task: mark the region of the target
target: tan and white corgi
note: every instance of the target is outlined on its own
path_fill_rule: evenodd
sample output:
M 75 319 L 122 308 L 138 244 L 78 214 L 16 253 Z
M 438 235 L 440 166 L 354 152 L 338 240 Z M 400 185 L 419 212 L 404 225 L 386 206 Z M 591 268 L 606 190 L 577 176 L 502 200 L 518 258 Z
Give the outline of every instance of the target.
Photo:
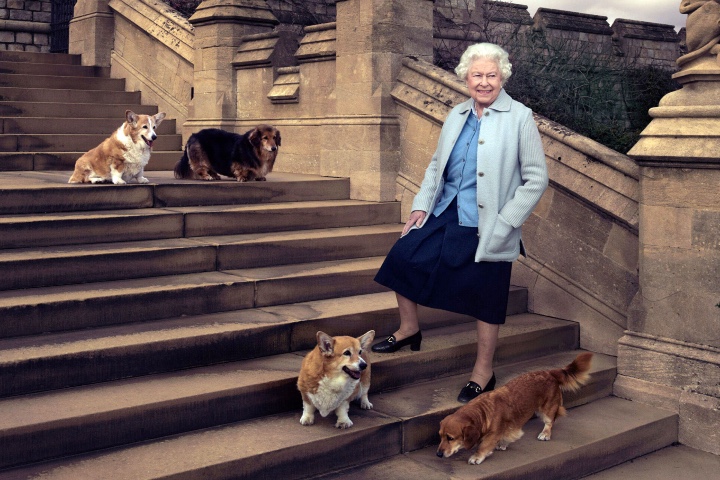
M 335 427 L 344 429 L 352 427 L 353 423 L 348 416 L 350 401 L 359 400 L 361 408 L 369 410 L 373 407 L 368 398 L 371 375 L 371 366 L 366 354 L 375 335 L 374 329 L 357 338 L 344 336 L 333 337 L 321 331 L 316 333 L 317 345 L 303 360 L 297 384 L 302 396 L 303 412 L 300 422 L 303 426 L 313 424 L 316 410 L 324 417 L 334 411 L 337 417 Z
M 150 159 L 152 143 L 157 139 L 156 129 L 165 117 L 163 112 L 153 115 L 136 114 L 130 110 L 126 110 L 126 121 L 108 138 L 99 145 L 81 156 L 76 162 L 74 171 L 68 183 L 98 183 L 110 181 L 114 184 L 124 184 L 134 179 L 138 183 L 146 183 L 150 182 L 144 177 L 144 169 Z

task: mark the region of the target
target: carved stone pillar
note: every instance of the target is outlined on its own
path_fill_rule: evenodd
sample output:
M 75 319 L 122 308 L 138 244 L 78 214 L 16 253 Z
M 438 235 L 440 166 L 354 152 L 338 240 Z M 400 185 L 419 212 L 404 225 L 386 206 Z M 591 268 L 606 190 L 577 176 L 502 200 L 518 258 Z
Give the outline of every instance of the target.
M 337 41 L 335 94 L 338 116 L 329 127 L 328 135 L 322 135 L 321 158 L 321 174 L 333 176 L 349 176 L 351 180 L 351 198 L 370 200 L 394 200 L 396 179 L 399 163 L 400 129 L 395 105 L 390 94 L 400 70 L 402 58 L 411 55 L 432 62 L 432 36 L 433 0 L 338 0 L 336 4 Z
M 113 48 L 114 34 L 114 18 L 112 10 L 108 6 L 110 0 L 78 0 L 75 5 L 73 18 L 69 24 L 69 54 L 82 55 L 82 65 L 110 66 L 111 52 Z
M 617 395 L 675 410 L 680 414 L 679 442 L 720 455 L 720 435 L 717 427 L 720 423 L 720 65 L 717 60 L 720 47 L 714 38 L 715 45 L 694 45 L 694 50 L 677 61 L 682 68 L 674 77 L 682 84 L 682 88 L 665 96 L 657 107 L 649 110 L 653 119 L 629 154 L 640 166 L 639 280 L 640 287 L 628 318 L 628 331 L 620 341 L 618 353 L 618 378 L 614 387 Z M 694 38 L 701 37 L 698 32 L 689 32 Z M 720 18 L 719 6 L 716 20 Z
M 206 127 L 226 128 L 231 130 L 237 115 L 237 92 L 233 59 L 243 36 L 253 34 L 269 32 L 278 22 L 264 0 L 206 0 L 200 4 L 193 15 L 189 20 L 195 29 L 194 94 L 188 120 L 182 130 L 196 131 Z

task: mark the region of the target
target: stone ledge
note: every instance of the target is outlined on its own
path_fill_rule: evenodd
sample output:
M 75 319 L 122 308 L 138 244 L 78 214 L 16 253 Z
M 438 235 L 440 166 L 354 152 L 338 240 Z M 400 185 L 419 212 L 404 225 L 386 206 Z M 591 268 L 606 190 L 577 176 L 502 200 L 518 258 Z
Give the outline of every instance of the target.
M 41 33 L 49 34 L 51 30 L 51 26 L 50 23 L 10 20 L 0 20 L 0 31 L 24 32 Z

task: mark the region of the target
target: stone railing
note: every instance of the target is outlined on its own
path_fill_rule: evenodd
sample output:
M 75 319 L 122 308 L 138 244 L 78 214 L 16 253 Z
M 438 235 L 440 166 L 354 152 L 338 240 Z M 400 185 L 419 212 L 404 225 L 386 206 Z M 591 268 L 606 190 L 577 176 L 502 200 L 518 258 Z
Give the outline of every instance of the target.
M 170 117 L 176 119 L 179 130 L 188 117 L 191 106 L 194 78 L 193 68 L 195 52 L 194 30 L 191 24 L 163 2 L 155 0 L 95 0 L 77 2 L 74 17 L 70 24 L 70 38 L 69 53 L 82 55 L 82 63 L 88 65 L 111 66 L 111 77 L 126 79 L 126 90 L 141 91 L 143 103 L 156 105 Z

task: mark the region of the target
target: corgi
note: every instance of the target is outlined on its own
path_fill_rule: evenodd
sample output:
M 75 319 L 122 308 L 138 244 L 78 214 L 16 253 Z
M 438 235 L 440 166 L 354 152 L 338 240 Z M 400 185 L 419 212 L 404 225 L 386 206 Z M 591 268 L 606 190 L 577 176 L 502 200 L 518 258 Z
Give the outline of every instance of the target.
M 149 183 L 148 179 L 144 177 L 144 169 L 150 159 L 152 144 L 157 139 L 156 129 L 161 123 L 166 114 L 162 112 L 155 115 L 139 115 L 127 109 L 125 113 L 126 120 L 110 137 L 104 140 L 101 144 L 82 155 L 76 162 L 74 172 L 67 183 L 98 183 L 110 181 L 114 184 L 124 184 L 132 180 L 138 183 Z
M 362 409 L 373 409 L 368 397 L 371 375 L 371 366 L 366 353 L 376 333 L 372 329 L 358 338 L 343 336 L 332 337 L 321 331 L 316 333 L 317 344 L 313 350 L 307 354 L 302 363 L 297 385 L 302 397 L 303 411 L 300 421 L 301 425 L 313 425 L 316 409 L 323 418 L 334 411 L 337 417 L 336 428 L 345 429 L 350 428 L 353 424 L 348 415 L 349 403 L 358 399 Z
M 477 451 L 468 459 L 468 464 L 480 464 L 496 450 L 506 450 L 507 446 L 523 436 L 522 426 L 537 412 L 544 423 L 544 427 L 537 438 L 542 441 L 550 441 L 553 424 L 557 417 L 567 415 L 563 403 L 562 391 L 576 391 L 588 381 L 593 353 L 587 352 L 579 354 L 573 362 L 561 369 L 530 372 L 516 377 L 500 388 L 480 395 L 453 413 L 445 417 L 440 424 L 440 443 L 436 453 L 438 457 L 445 458 L 450 457 L 461 449 L 470 449 L 478 445 Z

